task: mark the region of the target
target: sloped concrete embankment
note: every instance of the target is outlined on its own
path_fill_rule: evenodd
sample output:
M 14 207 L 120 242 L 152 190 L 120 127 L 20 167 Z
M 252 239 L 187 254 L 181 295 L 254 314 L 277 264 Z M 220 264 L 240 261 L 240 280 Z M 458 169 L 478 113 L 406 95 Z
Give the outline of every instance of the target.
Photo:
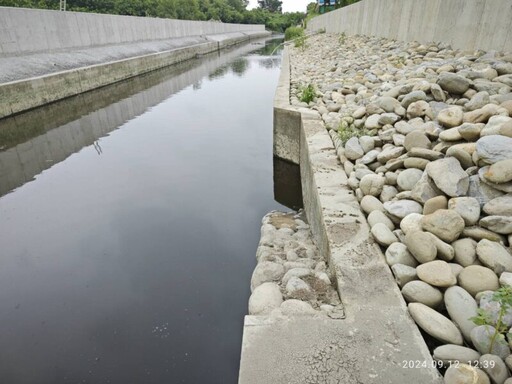
M 0 118 L 14 114 L 64 98 L 81 93 L 131 77 L 180 62 L 236 44 L 253 39 L 268 36 L 263 25 L 246 25 L 205 22 L 77 13 L 0 7 L 0 99 Z
M 352 191 L 347 183 L 347 177 L 338 159 L 333 143 L 318 113 L 290 107 L 290 60 L 285 50 L 281 76 L 274 103 L 275 130 L 277 155 L 284 156 L 291 161 L 300 163 L 305 210 L 315 243 L 328 262 L 328 267 L 332 272 L 344 310 L 345 318 L 340 319 L 302 314 L 293 314 L 286 316 L 273 316 L 271 306 L 266 312 L 247 316 L 245 320 L 239 384 L 294 383 L 436 383 L 442 382 L 420 332 L 408 314 L 405 303 L 378 246 L 373 240 L 366 220 Z M 407 362 L 421 361 L 422 366 L 412 369 L 408 368 Z

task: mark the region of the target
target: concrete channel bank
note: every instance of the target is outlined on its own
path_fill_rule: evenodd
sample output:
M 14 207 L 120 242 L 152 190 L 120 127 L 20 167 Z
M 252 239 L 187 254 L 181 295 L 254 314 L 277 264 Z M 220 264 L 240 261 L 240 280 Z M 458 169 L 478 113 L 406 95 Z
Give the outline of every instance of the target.
M 263 25 L 247 25 L 134 17 L 0 7 L 0 96 L 0 118 L 14 114 L 61 99 L 78 94 L 183 61 L 252 39 L 268 36 Z
M 407 313 L 406 305 L 378 246 L 371 237 L 368 225 L 350 188 L 344 170 L 339 162 L 332 140 L 319 116 L 306 109 L 295 109 L 290 106 L 290 62 L 286 49 L 283 56 L 282 71 L 274 102 L 274 118 L 275 154 L 300 165 L 305 211 L 316 245 L 329 264 L 345 313 L 344 319 L 332 319 L 328 317 L 293 315 L 276 318 L 271 315 L 245 317 L 239 384 L 289 383 L 431 383 L 442 382 L 419 330 Z M 424 361 L 429 368 L 403 369 L 404 361 Z

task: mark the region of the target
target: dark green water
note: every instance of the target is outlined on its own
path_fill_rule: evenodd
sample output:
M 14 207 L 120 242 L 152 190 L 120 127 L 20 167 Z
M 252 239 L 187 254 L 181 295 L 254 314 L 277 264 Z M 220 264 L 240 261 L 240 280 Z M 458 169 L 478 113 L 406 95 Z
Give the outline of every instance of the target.
M 269 56 L 275 43 L 245 46 L 143 76 L 21 115 L 0 121 L 0 299 L 0 383 L 13 384 L 106 383 L 237 383 L 243 320 L 247 311 L 250 277 L 254 267 L 261 217 L 270 210 L 284 208 L 273 200 L 272 149 L 272 101 L 279 73 L 280 56 Z

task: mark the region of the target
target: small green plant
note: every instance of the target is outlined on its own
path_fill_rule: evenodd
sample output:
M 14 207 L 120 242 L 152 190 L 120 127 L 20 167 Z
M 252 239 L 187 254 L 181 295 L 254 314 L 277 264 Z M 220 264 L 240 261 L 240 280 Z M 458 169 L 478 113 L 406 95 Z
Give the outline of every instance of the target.
M 285 31 L 285 41 L 289 41 L 304 36 L 304 29 L 301 27 L 288 27 Z
M 397 68 L 403 68 L 406 64 L 406 60 L 404 57 L 400 56 L 396 57 L 389 61 Z
M 346 41 L 346 33 L 344 32 L 343 31 L 340 35 L 339 39 L 338 40 L 341 45 L 344 45 Z
M 299 87 L 299 100 L 302 102 L 308 103 L 308 104 L 313 101 L 313 100 L 316 96 L 316 91 L 313 85 L 312 84 L 308 84 L 308 85 Z
M 348 140 L 353 137 L 359 137 L 367 135 L 371 135 L 371 132 L 367 131 L 365 128 L 361 129 L 357 129 L 354 125 L 355 124 L 350 124 L 346 121 L 342 121 L 339 126 L 337 132 L 338 130 L 338 135 L 343 145 L 345 145 Z
M 495 331 L 491 338 L 488 353 L 492 353 L 495 342 L 499 339 L 504 339 L 504 335 L 508 330 L 508 326 L 503 321 L 504 317 L 508 310 L 512 308 L 512 287 L 504 286 L 495 291 L 491 299 L 499 304 L 499 312 L 496 320 L 494 320 L 491 314 L 484 309 L 480 308 L 477 311 L 477 316 L 470 318 L 476 325 L 486 325 L 494 327 Z
M 306 37 L 304 36 L 300 36 L 302 37 L 299 37 L 294 40 L 294 44 L 296 48 L 300 48 L 303 50 L 307 47 L 306 42 Z

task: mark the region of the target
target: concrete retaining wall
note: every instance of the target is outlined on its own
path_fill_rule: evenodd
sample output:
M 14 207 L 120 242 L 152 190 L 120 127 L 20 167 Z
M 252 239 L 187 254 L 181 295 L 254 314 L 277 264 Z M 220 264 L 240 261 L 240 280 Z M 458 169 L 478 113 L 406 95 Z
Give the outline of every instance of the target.
M 290 74 L 290 70 L 289 55 L 283 54 L 280 76 L 274 99 L 273 124 L 274 136 L 273 145 L 273 154 L 279 158 L 286 160 L 294 164 L 299 164 L 299 141 L 300 113 L 291 109 L 289 105 L 290 97 L 290 86 L 289 82 Z
M 75 49 L 106 45 L 148 41 L 193 36 L 239 32 L 264 31 L 264 25 L 227 24 L 219 22 L 211 22 L 179 20 L 99 14 L 15 8 L 0 7 L 0 57 L 12 55 L 24 55 L 32 53 Z
M 315 31 L 324 28 L 327 32 L 334 33 L 358 34 L 383 37 L 405 41 L 418 41 L 422 43 L 433 42 L 443 42 L 451 44 L 453 48 L 468 50 L 480 49 L 487 50 L 512 51 L 512 2 L 507 0 L 364 0 L 350 6 L 316 17 L 309 22 L 308 29 Z
M 0 84 L 0 118 L 5 117 L 31 109 L 51 102 L 75 95 L 112 83 L 192 58 L 199 54 L 204 54 L 218 49 L 217 43 L 210 42 L 165 52 L 148 55 L 91 66 L 39 77 L 7 83 Z
M 0 7 L 0 58 L 12 57 L 16 62 L 42 53 L 50 53 L 58 51 L 88 50 L 94 56 L 93 47 L 121 44 L 139 44 L 143 42 L 162 40 L 184 41 L 195 36 L 193 44 L 189 42 L 179 48 L 148 54 L 139 53 L 131 57 L 115 60 L 115 49 L 112 49 L 112 56 L 106 62 L 0 84 L 0 118 L 5 117 L 122 80 L 180 62 L 239 43 L 252 39 L 270 35 L 262 25 L 227 24 L 216 22 L 203 22 L 66 12 L 11 8 Z

